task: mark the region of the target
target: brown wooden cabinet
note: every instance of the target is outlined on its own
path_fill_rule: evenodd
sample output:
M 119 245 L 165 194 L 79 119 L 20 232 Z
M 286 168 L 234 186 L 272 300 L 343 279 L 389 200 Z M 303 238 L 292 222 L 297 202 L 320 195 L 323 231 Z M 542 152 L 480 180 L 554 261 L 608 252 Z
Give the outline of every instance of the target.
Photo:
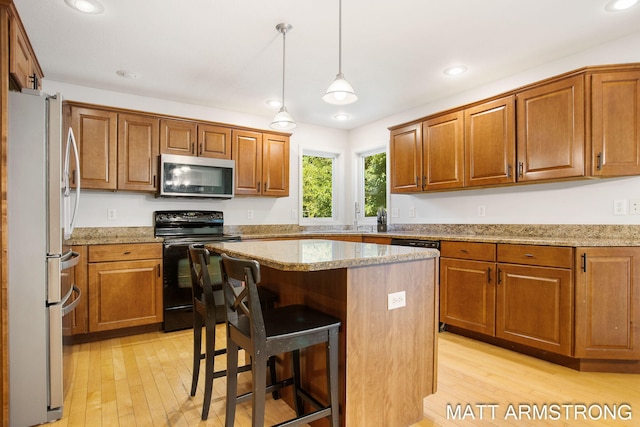
M 405 126 L 391 131 L 390 140 L 390 191 L 393 193 L 408 193 L 417 192 L 422 190 L 421 178 L 423 174 L 422 169 L 422 125 L 419 123 Z
M 11 4 L 9 10 L 9 73 L 14 82 L 19 89 L 26 88 L 41 90 L 41 83 L 43 74 L 21 21 L 13 4 Z
M 236 182 L 235 195 L 250 195 L 283 197 L 289 195 L 289 136 L 242 130 L 232 130 L 232 158 L 236 163 Z
M 496 270 L 496 245 L 491 243 L 450 242 L 444 240 L 441 244 L 440 273 L 440 322 L 492 336 L 495 332 Z
M 508 96 L 472 107 L 465 110 L 465 186 L 469 187 L 515 183 L 515 174 L 513 167 L 515 160 L 515 96 Z
M 523 245 L 497 244 L 497 259 L 496 326 L 495 337 L 568 356 L 572 355 L 573 307 L 573 279 L 572 275 L 573 249 L 568 247 L 554 247 Z
M 596 176 L 615 176 L 640 175 L 640 70 L 588 74 L 591 80 L 591 118 L 592 166 L 591 175 Z
M 576 248 L 575 322 L 575 357 L 594 359 L 617 359 L 636 360 L 640 359 L 640 247 L 608 247 L 596 248 Z
M 214 158 L 231 159 L 231 129 L 226 127 L 203 123 L 183 120 L 171 119 L 162 119 L 160 122 L 160 154 L 172 154 Z
M 434 190 L 462 188 L 464 184 L 464 111 L 458 111 L 424 121 L 422 125 L 422 190 Z
M 89 314 L 89 332 L 97 332 L 158 323 L 163 322 L 162 293 L 162 245 L 158 243 L 137 244 L 93 245 L 89 247 L 88 258 Z
M 118 117 L 118 159 L 117 163 L 118 177 L 117 189 L 121 190 L 144 191 L 152 192 L 156 191 L 158 161 L 158 132 L 159 120 L 152 116 L 133 114 L 126 114 L 120 113 Z
M 528 181 L 580 177 L 585 175 L 585 135 L 584 74 L 555 81 L 517 93 L 517 133 L 518 181 Z
M 80 158 L 81 187 L 87 189 L 117 190 L 117 142 L 118 134 L 117 113 L 109 110 L 79 106 L 66 103 L 65 108 L 65 115 L 73 130 L 77 144 Z M 71 159 L 71 183 L 75 186 L 78 173 L 75 168 L 75 160 Z

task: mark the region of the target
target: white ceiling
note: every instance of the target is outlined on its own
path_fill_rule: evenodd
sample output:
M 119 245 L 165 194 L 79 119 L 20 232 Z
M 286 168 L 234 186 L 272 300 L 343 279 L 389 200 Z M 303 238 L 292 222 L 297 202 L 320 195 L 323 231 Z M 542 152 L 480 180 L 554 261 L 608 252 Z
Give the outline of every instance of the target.
M 297 122 L 350 129 L 504 77 L 627 35 L 640 31 L 640 4 L 624 12 L 606 12 L 606 0 L 343 0 L 342 70 L 360 97 L 356 103 L 345 106 L 328 105 L 320 99 L 338 71 L 338 0 L 101 0 L 105 11 L 98 15 L 86 15 L 69 8 L 63 0 L 14 0 L 46 79 L 271 117 L 278 111 L 266 104 L 266 99 L 282 97 L 282 37 L 275 28 L 281 21 L 294 25 L 286 40 L 286 106 Z M 456 78 L 443 75 L 443 68 L 460 63 L 466 64 L 470 71 Z M 123 69 L 141 74 L 141 79 L 124 79 L 115 73 Z M 348 122 L 337 122 L 332 116 L 341 111 L 353 116 Z

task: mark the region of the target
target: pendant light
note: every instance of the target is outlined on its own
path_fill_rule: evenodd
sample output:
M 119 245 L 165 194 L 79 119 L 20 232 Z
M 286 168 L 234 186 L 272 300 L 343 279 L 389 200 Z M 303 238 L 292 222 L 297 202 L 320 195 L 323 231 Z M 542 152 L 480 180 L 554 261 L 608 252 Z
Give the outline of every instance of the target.
M 328 103 L 338 105 L 346 105 L 355 102 L 358 98 L 352 87 L 345 78 L 342 72 L 341 64 L 342 48 L 341 50 L 342 27 L 342 0 L 339 0 L 339 69 L 335 79 L 331 85 L 330 85 L 322 99 Z
M 286 41 L 286 33 L 292 29 L 292 25 L 284 23 L 279 23 L 276 28 L 283 36 L 283 67 L 282 78 L 282 103 L 279 111 L 274 118 L 270 125 L 271 128 L 279 130 L 290 130 L 296 127 L 297 125 L 287 110 L 285 103 L 285 63 Z

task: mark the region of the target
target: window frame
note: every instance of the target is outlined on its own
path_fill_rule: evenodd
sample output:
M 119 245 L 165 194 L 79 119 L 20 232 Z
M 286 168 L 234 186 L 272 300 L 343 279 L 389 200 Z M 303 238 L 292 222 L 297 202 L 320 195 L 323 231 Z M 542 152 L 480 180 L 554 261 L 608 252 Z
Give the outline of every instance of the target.
M 308 147 L 301 147 L 299 158 L 299 225 L 335 225 L 340 223 L 340 198 L 342 191 L 339 186 L 338 176 L 341 170 L 341 164 L 342 153 L 328 150 L 320 150 Z M 325 157 L 333 159 L 332 166 L 332 216 L 323 218 L 310 218 L 304 217 L 303 206 L 303 156 Z

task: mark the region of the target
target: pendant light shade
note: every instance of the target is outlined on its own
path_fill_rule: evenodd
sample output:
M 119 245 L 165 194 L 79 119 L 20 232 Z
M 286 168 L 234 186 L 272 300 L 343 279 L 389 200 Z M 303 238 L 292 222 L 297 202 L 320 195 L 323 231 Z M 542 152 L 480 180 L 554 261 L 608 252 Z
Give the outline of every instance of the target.
M 289 130 L 294 129 L 297 125 L 287 110 L 285 103 L 285 64 L 286 42 L 286 33 L 292 29 L 291 24 L 281 23 L 276 26 L 276 28 L 283 36 L 283 49 L 282 94 L 282 105 L 279 111 L 274 118 L 270 125 L 271 128 L 279 130 Z
M 338 105 L 346 105 L 355 102 L 358 98 L 353 88 L 345 78 L 342 72 L 341 61 L 342 52 L 341 51 L 342 17 L 342 0 L 339 0 L 339 69 L 335 79 L 331 85 L 330 85 L 322 99 L 328 103 Z

